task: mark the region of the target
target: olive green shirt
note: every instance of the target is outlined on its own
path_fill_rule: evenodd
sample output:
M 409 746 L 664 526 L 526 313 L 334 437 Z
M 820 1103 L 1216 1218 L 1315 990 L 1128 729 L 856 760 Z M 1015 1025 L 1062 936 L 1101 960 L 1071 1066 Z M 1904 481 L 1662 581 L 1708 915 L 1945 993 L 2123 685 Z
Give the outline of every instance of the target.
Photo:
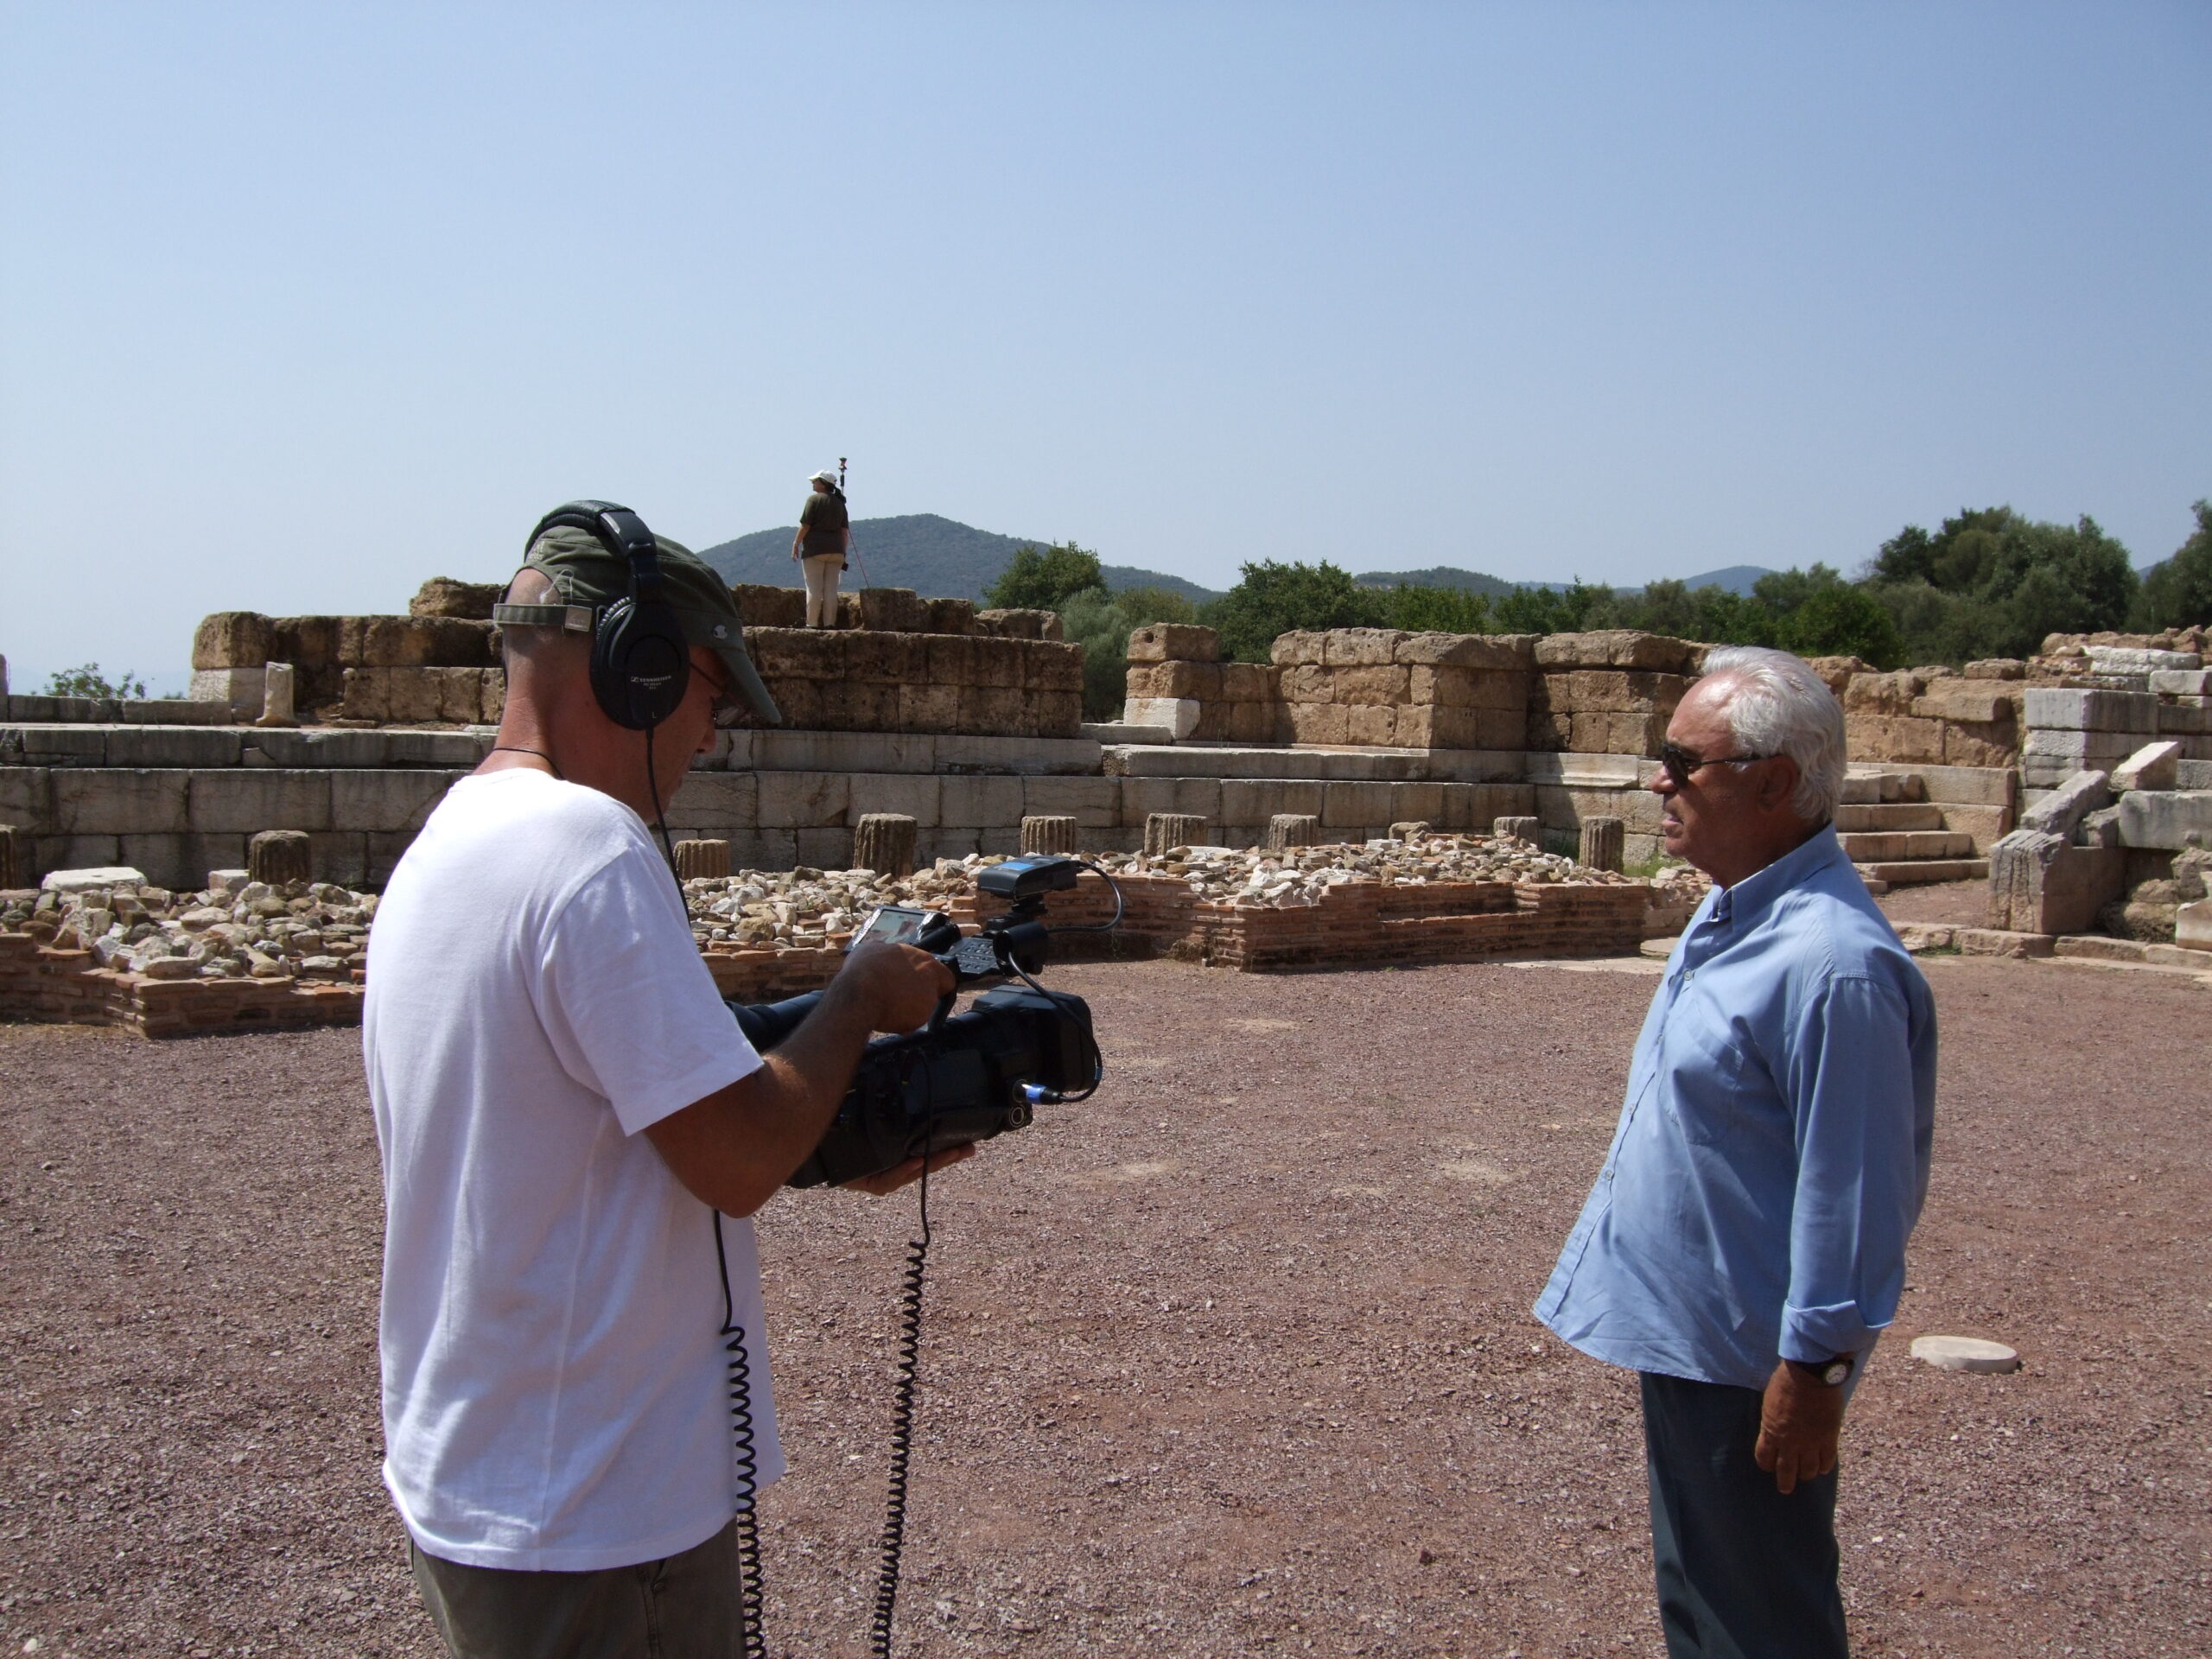
M 845 499 L 836 493 L 817 491 L 810 494 L 799 514 L 802 536 L 801 555 L 805 557 L 836 556 L 842 559 L 847 550 L 849 518 Z

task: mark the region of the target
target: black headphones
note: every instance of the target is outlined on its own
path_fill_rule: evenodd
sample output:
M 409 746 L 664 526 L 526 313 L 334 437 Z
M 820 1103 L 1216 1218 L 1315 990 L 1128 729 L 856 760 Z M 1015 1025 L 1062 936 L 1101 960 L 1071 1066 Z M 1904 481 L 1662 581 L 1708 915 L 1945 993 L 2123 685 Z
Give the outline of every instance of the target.
M 664 598 L 658 551 L 653 535 L 634 511 L 609 502 L 585 499 L 567 503 L 544 517 L 529 536 L 526 550 L 549 530 L 563 527 L 582 530 L 594 537 L 614 556 L 626 560 L 629 570 L 628 594 L 601 609 L 595 619 L 589 673 L 595 701 L 609 719 L 625 728 L 646 732 L 669 718 L 683 701 L 691 670 L 690 647 L 676 613 Z

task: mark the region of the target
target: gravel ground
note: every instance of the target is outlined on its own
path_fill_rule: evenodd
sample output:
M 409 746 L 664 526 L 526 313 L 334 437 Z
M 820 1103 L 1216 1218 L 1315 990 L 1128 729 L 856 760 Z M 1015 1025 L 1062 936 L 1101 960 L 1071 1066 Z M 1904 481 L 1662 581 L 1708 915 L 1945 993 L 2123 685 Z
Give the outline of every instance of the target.
M 900 1652 L 913 1655 L 1658 1655 L 1631 1380 L 1564 1350 L 1527 1313 L 1602 1154 L 1656 963 L 1614 969 L 1477 966 L 1319 976 L 1244 976 L 1169 963 L 1078 967 L 1056 978 L 1092 999 L 1113 1070 L 1096 1103 L 1058 1109 L 940 1182 Z M 375 1468 L 373 1313 L 379 1214 L 371 1129 L 352 1032 L 147 1042 L 115 1033 L 10 1027 L 0 1039 L 0 1643 L 46 1654 L 433 1655 Z M 2212 1313 L 2205 1235 L 2208 989 L 2188 977 L 1953 957 L 1927 963 L 1946 1024 L 1937 1173 L 1902 1313 L 1848 1426 L 1840 1526 L 1857 1644 L 1865 1654 L 2202 1654 L 2212 1646 Z M 776 1651 L 817 1656 L 861 1653 L 882 1477 L 893 1296 L 912 1203 L 801 1193 L 763 1217 L 776 1369 L 792 1475 L 763 1503 Z M 2005 1379 L 1942 1375 L 1906 1361 L 1906 1340 L 1924 1331 L 1999 1337 L 2020 1347 L 2026 1367 Z

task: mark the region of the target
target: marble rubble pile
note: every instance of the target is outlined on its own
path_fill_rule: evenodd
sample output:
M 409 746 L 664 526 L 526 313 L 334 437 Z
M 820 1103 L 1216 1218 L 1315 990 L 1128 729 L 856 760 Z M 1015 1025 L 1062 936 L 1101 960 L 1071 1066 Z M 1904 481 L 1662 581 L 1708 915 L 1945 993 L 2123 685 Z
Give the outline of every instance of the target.
M 1580 865 L 1564 856 L 1546 854 L 1528 842 L 1511 837 L 1430 834 L 1408 840 L 1374 840 L 1357 845 L 1317 845 L 1271 853 L 1258 849 L 1202 847 L 1170 849 L 1166 855 L 1107 854 L 1097 861 L 1117 875 L 1160 874 L 1182 877 L 1202 899 L 1279 907 L 1318 904 L 1329 888 L 1363 879 L 1388 885 L 1458 882 L 1633 885 L 1632 878 Z
M 377 896 L 326 883 L 294 882 L 277 887 L 249 880 L 245 871 L 211 871 L 208 887 L 194 893 L 175 892 L 147 883 L 133 871 L 119 870 L 102 885 L 63 885 L 0 895 L 0 931 L 22 932 L 57 949 L 90 950 L 99 967 L 161 979 L 224 978 L 348 980 L 364 948 L 378 902 Z

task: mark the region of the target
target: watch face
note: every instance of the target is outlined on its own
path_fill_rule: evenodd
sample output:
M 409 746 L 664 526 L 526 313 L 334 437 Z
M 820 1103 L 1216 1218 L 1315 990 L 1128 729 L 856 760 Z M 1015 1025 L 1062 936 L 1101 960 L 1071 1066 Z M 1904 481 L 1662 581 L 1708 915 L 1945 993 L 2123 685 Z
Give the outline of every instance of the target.
M 1828 1366 L 1822 1373 L 1822 1382 L 1830 1386 L 1838 1386 L 1846 1381 L 1850 1373 L 1851 1367 L 1847 1362 L 1838 1360 Z

